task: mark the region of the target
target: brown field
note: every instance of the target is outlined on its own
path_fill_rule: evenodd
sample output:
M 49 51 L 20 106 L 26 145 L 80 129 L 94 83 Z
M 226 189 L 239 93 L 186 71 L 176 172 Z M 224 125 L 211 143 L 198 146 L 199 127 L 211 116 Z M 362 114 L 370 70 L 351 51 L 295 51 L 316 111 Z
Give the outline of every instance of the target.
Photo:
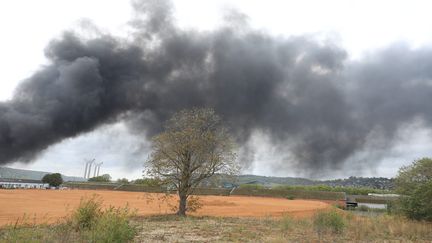
M 137 210 L 137 215 L 141 216 L 161 214 L 172 214 L 172 205 L 176 205 L 177 197 L 164 198 L 165 194 L 134 192 L 79 190 L 0 190 L 0 226 L 2 226 L 16 222 L 17 220 L 25 218 L 32 223 L 52 223 L 70 214 L 70 211 L 77 207 L 82 197 L 90 197 L 96 193 L 104 202 L 104 206 L 113 206 L 118 207 L 128 205 L 132 208 Z M 302 200 L 289 200 L 281 198 L 250 197 L 242 196 L 200 196 L 203 207 L 193 214 L 203 216 L 260 217 L 290 215 L 301 217 L 312 215 L 316 210 L 323 209 L 330 207 L 328 203 L 318 201 Z

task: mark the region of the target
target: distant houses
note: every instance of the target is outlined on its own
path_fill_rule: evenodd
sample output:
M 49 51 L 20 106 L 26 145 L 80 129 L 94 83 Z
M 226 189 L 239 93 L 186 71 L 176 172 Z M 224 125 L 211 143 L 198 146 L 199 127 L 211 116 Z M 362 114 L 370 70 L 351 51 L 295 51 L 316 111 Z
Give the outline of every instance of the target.
M 49 188 L 49 186 L 47 183 L 43 183 L 41 180 L 21 179 L 16 179 L 0 178 L 0 188 L 11 189 L 42 189 Z

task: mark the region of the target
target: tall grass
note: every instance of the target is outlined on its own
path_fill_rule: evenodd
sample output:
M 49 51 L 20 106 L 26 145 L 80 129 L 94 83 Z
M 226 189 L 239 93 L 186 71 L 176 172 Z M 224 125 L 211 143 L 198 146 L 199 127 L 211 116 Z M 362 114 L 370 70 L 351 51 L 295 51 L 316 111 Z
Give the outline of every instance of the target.
M 41 224 L 22 224 L 16 223 L 0 231 L 0 242 L 60 242 L 64 243 L 73 242 L 86 242 L 103 243 L 107 242 L 114 243 L 120 243 L 132 241 L 137 232 L 137 228 L 129 222 L 129 218 L 135 214 L 128 206 L 116 208 L 112 207 L 105 209 L 102 208 L 103 203 L 102 199 L 96 196 L 82 199 L 78 207 L 73 211 L 69 217 L 58 223 L 53 225 Z
M 72 214 L 71 220 L 73 221 L 76 228 L 76 230 L 80 230 L 89 229 L 93 227 L 98 221 L 103 214 L 102 207 L 102 203 L 103 203 L 102 199 L 95 194 L 90 198 L 82 198 L 78 207 Z
M 337 210 L 323 210 L 325 211 L 320 211 L 315 214 L 313 219 L 313 223 L 316 231 L 319 237 L 324 233 L 329 233 L 327 232 L 338 234 L 342 233 L 345 229 L 347 225 L 346 220 L 341 214 L 342 213 L 335 211 Z

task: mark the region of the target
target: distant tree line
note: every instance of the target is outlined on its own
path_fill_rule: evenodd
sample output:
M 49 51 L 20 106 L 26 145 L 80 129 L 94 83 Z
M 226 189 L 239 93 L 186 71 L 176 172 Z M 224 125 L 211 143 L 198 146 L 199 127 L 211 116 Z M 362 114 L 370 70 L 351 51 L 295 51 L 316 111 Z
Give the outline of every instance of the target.
M 88 181 L 91 182 L 110 182 L 111 180 L 111 176 L 109 174 L 105 174 L 100 176 L 89 178 Z

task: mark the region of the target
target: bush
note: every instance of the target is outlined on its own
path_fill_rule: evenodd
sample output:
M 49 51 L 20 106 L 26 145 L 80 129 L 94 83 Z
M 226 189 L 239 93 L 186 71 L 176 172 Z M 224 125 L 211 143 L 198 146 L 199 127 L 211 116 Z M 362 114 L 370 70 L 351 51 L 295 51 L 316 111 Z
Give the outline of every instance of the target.
M 117 208 L 111 207 L 103 212 L 97 220 L 96 220 L 92 230 L 84 233 L 84 238 L 90 242 L 117 242 L 119 243 L 131 241 L 134 237 L 137 231 L 135 227 L 131 226 L 128 219 L 132 214 L 128 207 L 122 208 Z
M 81 199 L 80 203 L 77 209 L 73 212 L 72 217 L 72 221 L 75 226 L 76 230 L 91 229 L 95 224 L 97 220 L 101 217 L 102 213 L 102 199 L 97 196 L 98 195 L 93 195 L 90 199 L 85 198 Z
M 118 178 L 117 183 L 124 184 L 129 184 L 129 180 L 126 178 L 121 178 L 123 179 L 119 179 Z
M 56 187 L 60 186 L 63 182 L 63 181 L 62 177 L 60 173 L 54 173 L 52 174 L 47 174 L 42 178 L 42 182 L 45 183 L 49 184 L 50 187 Z
M 399 171 L 398 175 L 395 180 L 396 188 L 397 192 L 403 195 L 399 199 L 398 206 L 399 212 L 411 219 L 432 221 L 432 159 L 428 158 L 423 158 L 412 163 L 411 165 L 402 167 Z
M 79 206 L 74 212 L 72 216 L 72 225 L 74 225 L 76 230 L 79 231 L 82 237 L 87 242 L 127 242 L 133 239 L 133 238 L 136 233 L 136 228 L 130 225 L 128 218 L 134 215 L 128 206 L 121 208 L 110 207 L 104 211 L 102 208 L 103 200 L 95 194 L 90 198 L 86 198 L 82 199 Z
M 336 233 L 339 234 L 343 232 L 347 225 L 347 224 L 344 218 L 335 210 L 327 210 L 325 211 L 320 211 L 315 214 L 313 221 L 314 226 L 319 236 L 323 233 L 328 232 Z
M 111 176 L 108 174 L 103 174 L 105 175 L 89 178 L 88 181 L 91 182 L 110 182 L 111 180 Z
M 289 200 L 293 200 L 296 198 L 292 195 L 289 195 L 285 197 Z
M 153 187 L 157 187 L 161 186 L 165 184 L 161 179 L 157 178 L 145 178 L 141 179 L 137 179 L 133 181 L 133 184 L 145 185 L 146 186 Z

